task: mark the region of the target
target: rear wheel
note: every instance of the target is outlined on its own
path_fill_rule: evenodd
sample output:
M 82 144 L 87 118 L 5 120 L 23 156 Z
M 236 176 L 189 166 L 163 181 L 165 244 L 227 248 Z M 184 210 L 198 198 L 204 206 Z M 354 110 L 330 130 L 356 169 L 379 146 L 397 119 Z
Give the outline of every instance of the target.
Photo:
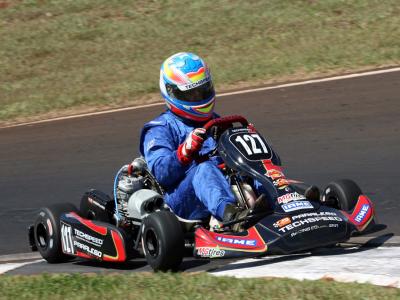
M 179 267 L 182 261 L 184 254 L 184 236 L 181 225 L 175 215 L 168 211 L 157 211 L 147 216 L 143 221 L 142 245 L 144 254 L 149 265 L 156 271 L 167 271 L 169 270 L 176 271 Z
M 354 181 L 347 179 L 342 179 L 329 183 L 325 189 L 322 197 L 321 202 L 326 205 L 349 212 L 353 211 L 354 208 L 357 203 L 359 197 L 362 193 L 360 188 Z
M 61 231 L 60 218 L 61 214 L 72 211 L 76 212 L 77 208 L 73 204 L 67 203 L 62 203 L 56 204 L 47 207 L 41 208 L 34 224 L 33 231 L 34 243 L 43 258 L 50 263 L 57 263 L 67 261 L 73 258 L 73 257 L 66 255 L 62 253 L 61 236 Z

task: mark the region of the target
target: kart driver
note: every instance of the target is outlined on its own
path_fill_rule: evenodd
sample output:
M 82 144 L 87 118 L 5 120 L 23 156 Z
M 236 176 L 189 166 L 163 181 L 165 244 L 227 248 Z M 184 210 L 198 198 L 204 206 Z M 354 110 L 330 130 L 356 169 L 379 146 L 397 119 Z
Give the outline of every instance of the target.
M 167 110 L 152 121 L 144 125 L 141 135 L 140 151 L 145 158 L 151 171 L 158 181 L 166 191 L 165 200 L 174 213 L 185 219 L 202 219 L 207 217 L 211 214 L 220 221 L 232 221 L 247 215 L 248 211 L 237 207 L 235 197 L 227 180 L 217 166 L 222 161 L 217 157 L 213 157 L 209 160 L 198 164 L 194 159 L 195 155 L 210 153 L 217 145 L 214 139 L 205 135 L 204 124 L 211 119 L 219 116 L 214 113 L 215 93 L 209 69 L 203 60 L 195 54 L 183 52 L 167 58 L 161 66 L 159 82 L 161 93 L 166 102 Z M 265 201 L 262 196 L 256 202 Z

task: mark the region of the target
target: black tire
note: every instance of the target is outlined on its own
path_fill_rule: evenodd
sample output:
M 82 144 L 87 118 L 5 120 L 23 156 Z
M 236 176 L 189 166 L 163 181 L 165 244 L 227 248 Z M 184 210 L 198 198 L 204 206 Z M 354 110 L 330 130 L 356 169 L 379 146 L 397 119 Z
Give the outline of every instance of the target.
M 41 208 L 34 224 L 34 242 L 42 257 L 49 263 L 58 263 L 67 261 L 73 259 L 73 257 L 66 255 L 62 253 L 61 236 L 61 232 L 60 217 L 63 213 L 72 211 L 77 212 L 77 208 L 71 203 L 62 203 L 56 204 L 47 207 Z
M 325 189 L 321 199 L 321 202 L 329 206 L 349 212 L 352 212 L 356 204 L 359 197 L 362 193 L 360 188 L 354 181 L 347 179 L 342 179 L 329 183 Z
M 143 219 L 142 244 L 144 254 L 149 265 L 156 271 L 177 271 L 183 259 L 185 249 L 184 244 L 184 236 L 181 225 L 175 215 L 168 211 L 159 211 L 152 213 Z

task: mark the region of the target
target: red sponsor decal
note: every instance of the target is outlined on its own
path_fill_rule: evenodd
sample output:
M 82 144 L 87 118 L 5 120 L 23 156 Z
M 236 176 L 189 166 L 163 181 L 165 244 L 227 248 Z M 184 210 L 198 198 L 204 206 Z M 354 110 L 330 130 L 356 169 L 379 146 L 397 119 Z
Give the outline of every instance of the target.
M 272 180 L 283 179 L 281 178 L 286 179 L 286 178 L 281 167 L 273 164 L 271 160 L 263 160 L 262 162 L 264 167 L 266 170 L 266 175 L 272 179 Z
M 279 166 L 273 164 L 271 160 L 267 159 L 269 160 L 263 160 L 262 162 L 267 172 L 270 170 L 275 170 L 281 172 L 283 176 L 282 168 Z
M 262 162 L 266 170 L 266 174 L 265 175 L 271 178 L 274 184 L 278 189 L 282 189 L 286 188 L 289 184 L 289 182 L 286 178 L 283 172 L 281 167 L 279 166 L 274 165 L 271 160 L 263 160 Z
M 214 248 L 204 247 L 199 247 L 201 248 L 197 248 L 197 254 L 202 257 L 210 257 L 208 258 L 222 257 L 225 255 L 225 251 L 218 248 L 219 247 Z
M 343 214 L 347 216 L 350 222 L 354 224 L 359 231 L 363 231 L 373 219 L 374 213 L 374 209 L 373 205 L 371 201 L 368 197 L 364 195 L 360 195 L 358 199 L 358 201 L 351 215 L 343 211 L 342 212 Z
M 107 233 L 107 227 L 101 226 L 94 223 L 93 222 L 93 221 L 85 219 L 81 217 L 77 214 L 74 212 L 70 212 L 67 216 L 74 218 L 84 225 L 97 233 L 102 235 L 106 235 Z
M 278 197 L 277 200 L 279 204 L 287 203 L 291 201 L 299 200 L 303 200 L 307 198 L 296 192 L 290 192 L 292 193 L 287 193 L 283 195 Z

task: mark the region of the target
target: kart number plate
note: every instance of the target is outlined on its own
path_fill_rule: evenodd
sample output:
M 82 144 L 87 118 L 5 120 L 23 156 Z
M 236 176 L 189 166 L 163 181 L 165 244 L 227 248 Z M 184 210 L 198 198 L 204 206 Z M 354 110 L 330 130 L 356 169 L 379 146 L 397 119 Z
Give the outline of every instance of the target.
M 229 138 L 230 141 L 235 147 L 246 159 L 254 161 L 269 159 L 271 159 L 272 155 L 272 151 L 266 141 L 257 133 L 253 133 L 247 131 L 241 132 L 234 134 L 232 134 Z

